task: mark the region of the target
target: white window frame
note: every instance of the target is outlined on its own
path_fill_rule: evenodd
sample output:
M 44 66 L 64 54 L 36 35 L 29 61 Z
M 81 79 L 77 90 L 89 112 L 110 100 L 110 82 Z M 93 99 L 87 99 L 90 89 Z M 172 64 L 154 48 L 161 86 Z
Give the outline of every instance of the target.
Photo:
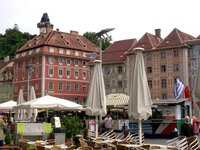
M 58 71 L 58 75 L 60 78 L 63 77 L 63 68 L 59 68 Z
M 59 54 L 63 54 L 64 52 L 64 50 L 60 48 L 59 49 Z
M 70 91 L 71 90 L 71 86 L 70 82 L 67 82 L 66 85 L 66 91 Z M 68 88 L 69 88 L 69 89 L 68 90 Z
M 71 70 L 70 69 L 66 69 L 66 77 L 69 79 L 71 75 Z M 69 76 L 68 74 L 69 71 Z
M 48 60 L 49 64 L 53 64 L 55 60 L 55 58 L 51 56 L 47 58 L 49 59 Z
M 63 90 L 63 82 L 58 82 L 58 88 L 59 92 L 61 90 Z
M 75 56 L 79 56 L 79 51 L 75 51 Z
M 66 65 L 69 66 L 71 65 L 71 60 L 69 59 L 66 60 Z M 69 64 L 68 62 L 69 60 Z
M 79 61 L 78 60 L 74 60 L 74 65 L 77 67 L 79 65 Z
M 58 58 L 58 61 L 59 65 L 63 65 L 64 59 L 62 58 Z
M 54 82 L 50 81 L 48 83 L 48 90 L 52 91 L 53 89 L 54 91 Z
M 71 55 L 71 50 L 66 50 L 66 55 Z
M 77 80 L 79 76 L 79 70 L 74 70 L 74 76 Z M 76 74 L 77 74 L 77 75 L 76 76 Z
M 54 74 L 54 68 L 53 67 L 49 67 L 48 69 L 48 73 L 51 78 Z M 51 74 L 50 75 L 50 71 L 51 69 L 53 73 Z
M 54 53 L 54 48 L 53 47 L 49 47 L 49 51 L 50 53 Z
M 85 69 L 86 65 L 86 61 L 83 61 L 82 64 L 82 65 Z
M 78 91 L 79 89 L 79 84 L 78 83 L 74 83 L 74 91 Z
M 82 71 L 82 76 L 84 80 L 87 78 L 87 72 L 86 71 Z M 85 77 L 84 75 L 85 73 Z

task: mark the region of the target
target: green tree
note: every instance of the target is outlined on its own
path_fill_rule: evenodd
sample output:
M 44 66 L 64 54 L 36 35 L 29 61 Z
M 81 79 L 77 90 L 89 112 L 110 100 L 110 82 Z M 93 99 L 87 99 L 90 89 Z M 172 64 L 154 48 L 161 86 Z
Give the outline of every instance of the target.
M 27 41 L 31 39 L 35 36 L 37 35 L 32 35 L 26 32 L 24 33 L 23 34 L 20 30 L 19 32 L 19 28 L 16 23 L 13 29 L 6 29 L 6 30 L 4 35 L 0 37 L 0 59 L 2 59 L 6 56 L 14 56 L 16 53 L 17 49 L 18 49 L 26 43 L 27 43 Z
M 96 33 L 94 32 L 87 32 L 83 34 L 83 36 L 93 43 L 99 47 L 99 41 L 98 37 L 95 36 Z M 109 46 L 111 45 L 110 41 L 106 39 L 103 39 L 102 42 L 102 50 L 104 50 Z

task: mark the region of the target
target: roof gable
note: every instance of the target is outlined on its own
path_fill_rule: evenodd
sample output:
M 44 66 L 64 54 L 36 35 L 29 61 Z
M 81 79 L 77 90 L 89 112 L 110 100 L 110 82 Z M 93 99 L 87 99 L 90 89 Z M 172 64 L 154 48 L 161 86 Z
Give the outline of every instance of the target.
M 39 35 L 29 41 L 23 46 L 19 49 L 18 48 L 17 52 L 21 52 L 24 51 L 38 47 L 47 45 L 48 46 L 60 47 L 65 48 L 81 50 L 94 52 L 98 52 L 99 50 L 99 48 L 98 47 L 83 36 L 76 34 L 78 35 L 63 32 L 55 31 L 51 31 L 51 32 Z
M 158 44 L 159 44 L 161 39 L 160 39 L 154 35 L 153 35 L 149 33 L 145 33 L 142 37 L 137 43 L 135 46 L 136 47 L 141 47 L 145 49 L 152 49 L 156 48 Z
M 192 36 L 179 30 L 176 28 L 174 29 L 173 29 L 171 33 L 159 44 L 157 48 L 173 47 L 176 47 L 183 46 L 186 41 L 195 39 L 196 38 Z
M 124 61 L 125 57 L 124 53 L 126 52 L 134 46 L 136 42 L 136 39 L 129 39 L 125 40 L 117 41 L 115 42 L 106 49 L 104 51 L 102 54 L 103 63 L 104 62 L 115 62 Z

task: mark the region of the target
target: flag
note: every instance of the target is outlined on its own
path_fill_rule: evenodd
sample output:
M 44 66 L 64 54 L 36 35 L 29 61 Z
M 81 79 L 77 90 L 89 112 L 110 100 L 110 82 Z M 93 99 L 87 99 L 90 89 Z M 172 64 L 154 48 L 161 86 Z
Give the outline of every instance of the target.
M 191 96 L 190 91 L 188 86 L 185 86 L 184 92 L 185 94 L 185 98 L 191 98 Z
M 177 78 L 176 81 L 174 89 L 174 97 L 176 100 L 180 98 L 184 90 L 184 86 L 185 87 L 183 83 L 181 82 L 179 78 Z

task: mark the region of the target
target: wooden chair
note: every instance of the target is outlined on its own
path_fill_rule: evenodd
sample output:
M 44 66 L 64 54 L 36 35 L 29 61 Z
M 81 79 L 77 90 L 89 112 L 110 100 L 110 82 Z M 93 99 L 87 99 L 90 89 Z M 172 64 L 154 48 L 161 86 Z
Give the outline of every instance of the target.
M 27 139 L 20 139 L 19 142 L 19 146 L 24 150 L 28 150 L 28 146 L 27 142 L 31 141 Z
M 81 138 L 79 138 L 79 142 L 81 147 L 86 146 L 88 146 L 86 142 L 87 141 L 85 141 Z
M 116 145 L 117 149 L 118 150 L 128 150 L 128 147 L 126 147 L 122 145 Z
M 78 150 L 92 150 L 94 149 L 90 146 L 82 146 L 77 149 Z
M 55 139 L 50 139 L 46 140 L 47 144 L 48 145 L 55 145 Z
M 187 139 L 188 145 L 190 150 L 199 150 L 200 149 L 200 145 L 199 142 L 198 137 L 194 136 L 189 137 Z
M 162 149 L 162 147 L 153 145 L 153 146 L 150 147 L 151 150 L 154 149 Z
M 36 149 L 39 150 L 45 150 L 45 147 L 41 145 L 36 145 Z

